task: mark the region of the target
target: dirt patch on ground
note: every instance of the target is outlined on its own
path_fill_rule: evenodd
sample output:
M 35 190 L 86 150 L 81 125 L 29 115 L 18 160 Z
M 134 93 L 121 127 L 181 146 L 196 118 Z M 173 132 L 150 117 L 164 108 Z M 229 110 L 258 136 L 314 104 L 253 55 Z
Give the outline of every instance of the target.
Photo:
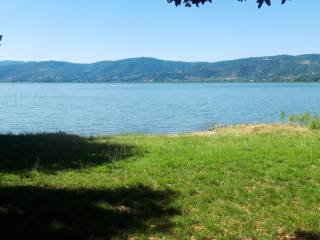
M 305 133 L 311 130 L 308 129 L 308 128 L 295 125 L 283 124 L 252 124 L 248 125 L 241 125 L 229 126 L 224 128 L 220 128 L 216 130 L 213 131 L 197 132 L 187 135 L 200 136 L 210 136 L 220 134 L 246 134 L 259 133 L 280 132 L 284 132 Z

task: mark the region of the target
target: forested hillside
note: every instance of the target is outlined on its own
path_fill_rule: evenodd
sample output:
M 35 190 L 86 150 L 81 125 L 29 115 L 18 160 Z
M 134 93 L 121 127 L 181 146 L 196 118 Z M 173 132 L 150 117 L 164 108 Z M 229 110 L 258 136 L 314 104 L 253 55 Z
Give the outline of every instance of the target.
M 320 54 L 310 54 L 308 55 L 293 56 L 285 55 L 266 57 L 250 58 L 210 63 L 208 62 L 191 62 L 169 61 L 160 60 L 152 58 L 135 58 L 116 61 L 105 61 L 89 64 L 77 64 L 73 63 L 52 61 L 38 62 L 28 62 L 6 61 L 0 62 L 0 81 L 3 82 L 239 82 L 243 81 L 266 82 L 294 82 L 298 81 L 307 82 L 311 82 L 320 81 Z

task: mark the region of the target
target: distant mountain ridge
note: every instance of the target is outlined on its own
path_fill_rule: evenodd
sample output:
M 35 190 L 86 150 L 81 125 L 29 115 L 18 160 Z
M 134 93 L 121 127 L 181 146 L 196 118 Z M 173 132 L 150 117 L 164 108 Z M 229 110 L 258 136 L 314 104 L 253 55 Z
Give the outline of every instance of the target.
M 54 61 L 30 62 L 8 61 L 0 61 L 0 82 L 248 82 L 252 81 L 257 82 L 320 82 L 320 54 L 308 54 L 296 56 L 284 55 L 264 57 L 257 57 L 216 62 L 189 62 L 161 60 L 153 58 L 134 58 L 115 61 L 105 61 L 89 64 L 82 64 Z

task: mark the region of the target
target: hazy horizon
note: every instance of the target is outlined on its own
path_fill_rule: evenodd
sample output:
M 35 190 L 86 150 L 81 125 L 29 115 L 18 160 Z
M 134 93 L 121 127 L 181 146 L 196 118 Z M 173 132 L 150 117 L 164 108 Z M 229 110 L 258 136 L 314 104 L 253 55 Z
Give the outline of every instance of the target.
M 42 60 L 28 60 L 10 59 L 6 59 L 0 60 L 0 62 L 7 62 L 5 61 L 12 62 L 63 62 L 75 64 L 92 64 L 100 62 L 109 61 L 113 61 L 111 62 L 133 59 L 144 59 L 142 58 L 149 59 L 154 59 L 164 61 L 180 62 L 195 63 L 203 62 L 204 63 L 214 63 L 228 61 L 232 61 L 244 59 L 257 58 L 271 57 L 284 56 L 291 56 L 295 57 L 307 55 L 320 55 L 320 53 L 308 53 L 295 55 L 287 54 L 283 53 L 285 54 L 272 55 L 256 56 L 250 56 L 233 59 L 225 59 L 214 61 L 200 61 L 202 60 L 196 61 L 187 61 L 172 59 L 165 59 L 149 56 L 142 56 L 117 59 L 112 60 L 110 59 L 106 59 L 98 61 L 92 62 L 80 62 L 61 60 L 54 59 Z

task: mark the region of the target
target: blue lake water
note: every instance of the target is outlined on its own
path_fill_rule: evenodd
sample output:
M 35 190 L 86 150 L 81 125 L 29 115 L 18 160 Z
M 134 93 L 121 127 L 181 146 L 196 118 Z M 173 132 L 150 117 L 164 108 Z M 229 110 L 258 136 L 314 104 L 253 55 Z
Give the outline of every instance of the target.
M 175 84 L 171 83 L 153 84 L 73 84 L 65 83 L 59 84 L 31 83 L 0 83 L 0 133 L 49 132 L 62 131 L 84 135 L 99 134 L 140 133 L 172 133 L 205 130 L 213 123 L 239 124 L 240 123 L 275 122 L 279 121 L 281 110 L 289 114 L 307 112 L 320 114 L 320 84 L 312 83 L 281 83 L 277 84 L 237 83 L 228 84 L 216 83 L 201 83 Z

